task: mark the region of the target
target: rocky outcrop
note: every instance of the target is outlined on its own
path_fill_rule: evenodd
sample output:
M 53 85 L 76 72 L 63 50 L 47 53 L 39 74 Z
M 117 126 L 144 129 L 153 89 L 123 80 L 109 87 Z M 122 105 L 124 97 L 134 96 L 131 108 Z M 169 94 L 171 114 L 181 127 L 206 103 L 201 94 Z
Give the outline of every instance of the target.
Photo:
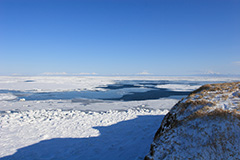
M 168 159 L 166 160 L 173 159 L 240 159 L 240 82 L 234 82 L 232 83 L 226 83 L 205 85 L 190 94 L 187 98 L 183 99 L 177 103 L 165 117 L 162 122 L 160 127 L 156 133 L 152 144 L 151 145 L 150 152 L 145 158 L 145 160 Z

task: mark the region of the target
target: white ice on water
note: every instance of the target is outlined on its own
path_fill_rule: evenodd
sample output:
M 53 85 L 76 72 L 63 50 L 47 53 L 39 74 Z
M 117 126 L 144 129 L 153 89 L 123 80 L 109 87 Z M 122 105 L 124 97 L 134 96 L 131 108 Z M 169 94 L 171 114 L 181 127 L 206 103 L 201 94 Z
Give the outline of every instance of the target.
M 155 86 L 158 88 L 162 88 L 171 90 L 176 91 L 191 91 L 196 89 L 200 87 L 202 85 L 195 85 L 193 86 L 189 85 L 175 84 L 167 84 L 165 85 L 159 85 Z
M 17 99 L 17 96 L 12 95 L 14 94 L 8 93 L 0 93 L 0 101 L 8 101 Z

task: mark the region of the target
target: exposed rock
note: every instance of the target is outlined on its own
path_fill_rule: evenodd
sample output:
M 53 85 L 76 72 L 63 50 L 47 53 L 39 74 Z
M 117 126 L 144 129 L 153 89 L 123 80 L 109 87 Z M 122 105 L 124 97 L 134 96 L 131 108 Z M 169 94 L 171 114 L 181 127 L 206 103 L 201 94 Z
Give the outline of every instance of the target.
M 232 83 L 226 83 L 205 85 L 190 94 L 187 98 L 183 99 L 177 103 L 165 117 L 162 122 L 160 127 L 156 133 L 149 153 L 145 158 L 145 160 L 167 159 L 240 159 L 240 82 L 234 82 Z

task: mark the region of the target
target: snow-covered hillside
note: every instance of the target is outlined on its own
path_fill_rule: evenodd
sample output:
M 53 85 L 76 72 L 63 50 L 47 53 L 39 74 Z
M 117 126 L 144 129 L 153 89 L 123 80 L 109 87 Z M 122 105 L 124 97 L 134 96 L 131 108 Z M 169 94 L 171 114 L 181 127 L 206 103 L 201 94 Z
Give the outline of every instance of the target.
M 151 146 L 150 153 L 144 158 L 147 160 L 166 159 L 240 159 L 240 140 L 239 136 L 240 130 L 240 82 L 236 82 L 234 83 L 223 83 L 219 84 L 205 85 L 193 92 L 186 98 L 177 103 L 164 118 L 159 129 L 155 135 L 154 141 Z

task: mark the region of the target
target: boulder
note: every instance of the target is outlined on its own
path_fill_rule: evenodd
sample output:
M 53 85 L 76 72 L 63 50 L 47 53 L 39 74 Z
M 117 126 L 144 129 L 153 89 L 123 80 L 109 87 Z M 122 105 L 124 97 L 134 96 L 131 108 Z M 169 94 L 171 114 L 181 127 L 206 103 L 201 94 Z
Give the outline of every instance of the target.
M 147 155 L 144 160 L 171 159 L 240 159 L 240 82 L 233 82 L 231 83 L 211 84 L 205 85 L 194 91 L 187 97 L 178 102 L 164 118 L 159 129 L 156 133 L 148 155 Z

